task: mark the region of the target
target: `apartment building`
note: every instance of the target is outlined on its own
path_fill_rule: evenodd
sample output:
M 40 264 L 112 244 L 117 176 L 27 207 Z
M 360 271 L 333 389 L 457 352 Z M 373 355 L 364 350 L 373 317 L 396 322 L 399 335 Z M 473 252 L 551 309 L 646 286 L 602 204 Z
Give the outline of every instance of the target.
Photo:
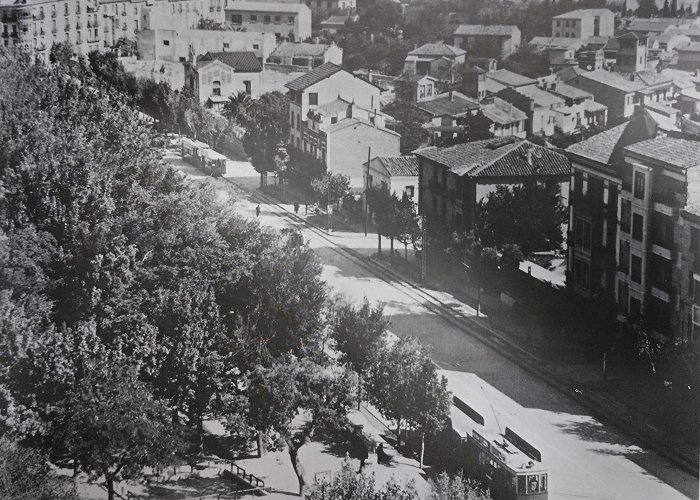
M 625 161 L 623 165 L 618 247 L 617 303 L 632 322 L 643 318 L 654 331 L 666 337 L 685 334 L 681 295 L 684 280 L 689 279 L 689 274 L 682 276 L 683 259 L 680 254 L 683 244 L 683 221 L 679 211 L 695 204 L 700 197 L 700 143 L 692 140 L 661 136 L 634 144 L 624 148 Z M 687 240 L 693 232 L 687 231 L 686 241 L 691 257 L 696 251 Z M 686 256 L 686 268 L 690 260 Z
M 456 28 L 453 35 L 454 39 L 454 46 L 467 50 L 472 54 L 484 57 L 491 57 L 499 59 L 507 58 L 520 47 L 521 41 L 521 33 L 519 27 L 512 25 L 461 25 Z
M 287 3 L 272 3 L 257 1 L 242 1 L 238 0 L 228 2 L 225 9 L 226 15 L 226 21 L 230 23 L 236 28 L 251 32 L 272 32 L 279 39 L 288 38 L 292 41 L 303 41 L 311 36 L 311 10 L 305 4 Z
M 576 39 L 587 38 L 593 36 L 614 36 L 614 13 L 607 9 L 581 9 L 558 15 L 552 18 L 552 37 L 572 38 Z
M 622 185 L 621 171 L 624 160 L 623 149 L 628 145 L 655 137 L 657 133 L 656 123 L 640 108 L 631 120 L 586 139 L 567 148 L 566 153 L 571 162 L 571 179 L 570 183 L 567 258 L 567 285 L 584 296 L 603 298 L 609 303 L 616 303 L 617 239 L 618 215 Z
M 140 29 L 161 30 L 179 30 L 196 29 L 201 20 L 208 20 L 218 23 L 223 24 L 225 20 L 224 6 L 226 0 L 176 0 L 172 1 L 156 0 L 147 2 L 142 9 Z
M 174 62 L 185 62 L 191 58 L 211 52 L 254 52 L 259 59 L 263 60 L 270 56 L 277 46 L 276 39 L 273 33 L 187 29 L 182 30 L 168 29 L 143 29 L 136 36 L 139 58 L 143 60 L 160 60 Z
M 186 62 L 185 67 L 185 86 L 191 89 L 198 98 L 200 103 L 217 110 L 221 110 L 230 97 L 242 92 L 255 98 L 261 96 L 263 69 L 254 52 L 218 52 L 216 53 L 209 53 L 197 58 L 195 62 Z
M 400 134 L 385 128 L 386 116 L 380 110 L 380 97 L 382 88 L 332 63 L 326 63 L 286 84 L 290 103 L 290 145 L 323 161 L 330 172 L 349 175 L 353 189 L 363 189 L 362 164 L 370 148 L 374 156 L 399 156 Z
M 285 66 L 294 66 L 310 70 L 323 64 L 330 62 L 338 65 L 342 64 L 343 50 L 334 43 L 330 44 L 297 43 L 287 42 L 283 42 L 270 54 L 266 61 L 269 64 Z
M 568 198 L 570 171 L 569 161 L 563 154 L 516 137 L 505 137 L 465 143 L 447 147 L 429 147 L 414 151 L 419 163 L 419 199 L 420 213 L 427 216 L 433 225 L 438 225 L 448 231 L 468 231 L 473 227 L 476 205 L 500 185 L 516 185 L 534 179 L 540 182 L 555 182 L 559 184 L 564 199 Z
M 452 46 L 441 42 L 425 44 L 409 52 L 405 59 L 404 66 L 404 72 L 411 76 L 416 75 L 428 75 L 443 80 L 453 81 L 455 77 L 455 72 L 458 67 L 466 62 L 466 51 L 458 47 Z

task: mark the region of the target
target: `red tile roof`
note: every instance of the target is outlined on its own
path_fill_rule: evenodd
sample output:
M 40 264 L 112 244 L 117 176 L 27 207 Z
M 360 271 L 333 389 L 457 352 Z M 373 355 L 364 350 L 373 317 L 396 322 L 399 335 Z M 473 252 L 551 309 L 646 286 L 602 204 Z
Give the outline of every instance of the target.
M 263 69 L 254 52 L 209 52 L 197 59 L 197 67 L 202 67 L 216 60 L 220 61 L 234 69 L 237 72 L 249 73 L 252 72 L 261 72 Z
M 315 68 L 285 85 L 288 89 L 295 91 L 300 91 L 331 76 L 336 73 L 343 70 L 340 66 L 332 63 L 326 63 Z

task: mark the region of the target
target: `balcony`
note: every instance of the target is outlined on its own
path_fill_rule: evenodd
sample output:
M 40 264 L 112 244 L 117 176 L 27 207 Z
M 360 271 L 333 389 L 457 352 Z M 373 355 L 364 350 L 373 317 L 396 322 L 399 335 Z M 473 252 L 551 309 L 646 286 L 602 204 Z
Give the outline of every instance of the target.
M 14 31 L 12 32 L 11 32 L 10 36 L 13 38 L 18 38 L 18 32 Z
M 34 15 L 33 18 L 34 20 L 38 20 L 40 21 L 45 19 L 45 15 L 43 14 L 36 14 L 38 15 Z
M 2 17 L 2 22 L 5 23 L 9 23 L 16 22 L 18 21 L 18 17 L 17 13 L 4 13 Z
M 68 31 L 69 33 L 71 29 L 69 25 L 66 25 L 64 28 L 64 30 L 67 34 Z
M 51 32 L 54 34 L 56 34 L 58 30 L 57 29 L 55 26 L 54 28 L 52 28 Z
M 51 14 L 51 18 L 54 19 L 56 18 L 56 13 L 54 10 Z
M 97 8 L 95 7 L 88 6 L 86 9 L 87 13 L 95 13 L 97 10 Z

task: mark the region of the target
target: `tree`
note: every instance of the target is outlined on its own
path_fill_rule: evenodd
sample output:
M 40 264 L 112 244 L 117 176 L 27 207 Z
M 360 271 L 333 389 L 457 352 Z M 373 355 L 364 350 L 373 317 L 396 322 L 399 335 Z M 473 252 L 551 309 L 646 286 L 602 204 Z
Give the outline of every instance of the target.
M 253 100 L 250 95 L 244 92 L 239 92 L 238 94 L 229 97 L 229 101 L 226 102 L 223 109 L 222 114 L 228 121 L 239 125 L 247 123 L 247 113 L 248 107 L 252 104 Z
M 488 139 L 495 137 L 491 130 L 492 122 L 479 110 L 475 115 L 468 115 L 458 118 L 456 122 L 460 130 L 455 136 L 442 136 L 437 141 L 437 145 L 445 146 Z
M 339 173 L 335 174 L 327 172 L 319 178 L 311 181 L 311 187 L 318 200 L 320 205 L 325 203 L 330 204 L 337 205 L 338 201 L 344 198 L 350 191 L 350 177 Z
M 562 203 L 558 184 L 529 181 L 520 186 L 510 186 L 501 185 L 484 200 L 480 201 L 477 207 L 476 228 L 477 235 L 484 245 L 501 248 L 508 243 L 518 244 L 525 256 L 534 251 L 543 251 L 560 250 L 563 242 L 562 225 L 567 221 L 567 211 Z
M 383 315 L 383 305 L 378 305 L 373 309 L 365 296 L 361 307 L 357 308 L 348 302 L 340 300 L 334 305 L 332 329 L 332 336 L 336 343 L 336 347 L 342 354 L 341 360 L 349 364 L 359 377 L 358 390 L 358 408 L 362 398 L 362 381 L 365 375 L 371 368 L 374 363 L 379 351 L 384 348 L 383 337 L 388 325 L 388 321 Z
M 386 184 L 378 187 L 373 187 L 367 190 L 367 202 L 371 211 L 374 215 L 377 224 L 378 236 L 378 253 L 381 254 L 381 237 L 386 236 L 390 238 L 391 244 L 391 254 L 393 257 L 393 241 L 397 234 L 396 217 L 396 205 L 398 202 L 396 195 L 390 193 Z
M 664 0 L 664 4 L 662 10 L 661 16 L 666 18 L 671 17 L 671 10 L 669 6 L 669 2 L 668 0 Z
M 94 480 L 104 476 L 109 500 L 114 499 L 114 481 L 129 479 L 140 476 L 144 467 L 157 467 L 171 464 L 179 447 L 177 437 L 171 426 L 170 413 L 166 406 L 152 398 L 150 393 L 142 383 L 137 380 L 134 371 L 128 367 L 115 365 L 103 365 L 85 377 L 68 396 L 53 424 L 55 438 L 63 443 L 78 467 Z
M 627 5 L 626 0 L 623 0 L 622 6 L 621 9 L 621 17 L 623 18 L 627 17 Z
M 327 168 L 323 161 L 308 153 L 304 152 L 292 147 L 287 148 L 288 157 L 286 177 L 291 184 L 308 192 L 311 190 L 311 185 L 313 181 L 322 177 L 326 172 Z
M 425 113 L 409 102 L 397 98 L 395 101 L 385 107 L 383 111 L 393 117 L 396 122 L 396 131 L 401 134 L 400 146 L 400 150 L 403 155 L 412 151 L 427 143 L 430 136 L 429 132 L 422 125 L 429 121 Z
M 331 481 L 317 480 L 305 496 L 306 500 L 418 500 L 418 495 L 413 484 L 399 484 L 392 480 L 379 489 L 376 485 L 374 476 L 363 472 L 357 473 L 346 458 L 343 463 L 340 471 L 334 474 Z
M 79 499 L 74 483 L 71 479 L 58 477 L 52 470 L 45 456 L 35 450 L 21 447 L 3 438 L 0 442 L 0 490 L 2 497 L 7 499 L 48 500 L 75 500 Z
M 636 13 L 637 16 L 647 18 L 654 17 L 658 13 L 658 9 L 656 4 L 656 0 L 638 0 L 638 7 Z
M 549 74 L 550 64 L 549 57 L 544 53 L 538 52 L 530 45 L 523 45 L 514 53 L 504 60 L 500 66 L 511 71 L 533 78 L 537 78 Z
M 430 479 L 431 493 L 427 500 L 490 500 L 491 498 L 488 492 L 483 490 L 473 481 L 464 478 L 461 473 L 451 478 L 445 471 L 438 475 L 436 479 Z
M 289 110 L 287 97 L 279 92 L 271 92 L 265 94 L 248 105 L 244 114 L 239 117 L 238 122 L 246 130 L 242 141 L 246 153 L 250 156 L 252 165 L 261 176 L 260 185 L 262 186 L 268 173 L 277 170 L 277 159 L 289 136 Z
M 397 220 L 397 239 L 405 246 L 405 259 L 407 259 L 407 248 L 409 243 L 413 243 L 420 237 L 420 229 L 417 216 L 415 203 L 409 197 L 405 191 L 396 207 L 397 213 L 396 222 Z
M 449 412 L 451 397 L 447 389 L 447 381 L 444 377 L 438 378 L 435 366 L 429 357 L 426 348 L 415 339 L 411 338 L 398 339 L 393 345 L 381 351 L 370 378 L 369 390 L 373 402 L 383 416 L 395 421 L 397 425 L 397 446 L 400 446 L 401 425 L 404 420 L 410 428 L 419 431 L 421 438 L 421 467 L 423 466 L 424 438 L 426 433 L 438 431 L 445 425 Z

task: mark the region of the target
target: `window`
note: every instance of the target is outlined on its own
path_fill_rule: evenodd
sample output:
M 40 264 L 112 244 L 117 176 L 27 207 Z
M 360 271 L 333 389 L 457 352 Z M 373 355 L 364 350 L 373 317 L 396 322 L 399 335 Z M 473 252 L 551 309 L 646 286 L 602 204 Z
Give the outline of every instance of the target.
M 607 246 L 608 232 L 608 223 L 607 219 L 603 219 L 601 244 L 604 248 L 605 247 Z
M 260 47 L 259 44 L 253 44 L 253 50 L 259 50 Z
M 290 114 L 290 127 L 294 128 L 294 111 L 291 111 Z
M 256 23 L 257 21 L 257 15 L 250 15 L 250 22 L 252 23 Z
M 274 16 L 274 23 L 276 24 L 280 24 L 281 22 L 281 16 Z
M 622 200 L 621 205 L 620 212 L 621 210 L 620 219 L 620 227 L 621 231 L 628 233 L 630 232 L 631 218 L 631 202 L 628 200 Z
M 573 268 L 573 276 L 575 285 L 579 286 L 587 290 L 590 286 L 590 267 L 588 263 L 578 259 L 574 259 Z
M 556 27 L 560 27 L 561 23 L 560 19 L 559 21 L 558 19 L 556 22 Z
M 300 130 L 300 114 L 297 114 L 296 119 L 296 126 L 297 130 Z
M 318 104 L 318 93 L 309 93 L 309 105 L 312 106 L 317 106 Z
M 294 23 L 294 16 L 288 16 L 288 18 L 287 23 L 291 25 L 295 24 Z
M 555 37 L 558 37 L 556 38 L 560 37 L 560 33 L 558 30 L 555 34 Z
M 620 240 L 619 251 L 618 264 L 618 269 L 625 274 L 629 274 L 630 254 L 630 244 L 628 241 Z
M 168 46 L 170 45 L 170 41 L 168 40 L 163 40 L 163 44 L 164 46 Z
M 588 179 L 586 175 L 584 175 L 582 182 L 582 195 L 586 196 L 588 191 Z
M 230 46 L 230 44 L 225 42 L 223 44 L 223 48 L 226 49 L 228 49 Z
M 238 14 L 232 14 L 231 17 L 231 22 L 234 24 L 242 24 L 242 15 Z
M 644 229 L 643 224 L 644 226 L 644 217 L 640 214 L 634 213 L 632 221 L 632 238 L 638 241 L 643 241 Z
M 580 218 L 577 218 L 575 222 L 574 232 L 575 240 L 575 245 L 577 248 L 582 249 L 587 252 L 590 252 L 591 248 L 591 221 Z
M 608 185 L 605 185 L 603 191 L 603 202 L 606 206 L 609 202 L 609 190 L 610 192 Z
M 271 17 L 269 15 L 265 15 L 263 19 L 263 23 L 266 24 L 270 24 Z
M 645 174 L 640 172 L 634 172 L 634 197 L 640 199 L 644 199 L 645 195 Z
M 221 89 L 220 87 L 216 87 L 212 89 L 212 94 L 215 96 L 221 96 Z M 217 83 L 219 82 L 215 82 L 215 84 Z
M 629 314 L 632 319 L 637 319 L 641 317 L 641 303 L 640 299 L 635 297 L 631 297 L 630 299 Z
M 405 191 L 406 194 L 408 198 L 412 199 L 414 196 L 414 186 L 406 186 Z
M 252 91 L 252 85 L 250 80 L 245 80 L 243 83 L 245 88 L 245 92 L 247 95 L 251 95 Z
M 641 284 L 642 263 L 641 257 L 632 254 L 631 259 L 631 277 L 632 281 L 636 283 Z

